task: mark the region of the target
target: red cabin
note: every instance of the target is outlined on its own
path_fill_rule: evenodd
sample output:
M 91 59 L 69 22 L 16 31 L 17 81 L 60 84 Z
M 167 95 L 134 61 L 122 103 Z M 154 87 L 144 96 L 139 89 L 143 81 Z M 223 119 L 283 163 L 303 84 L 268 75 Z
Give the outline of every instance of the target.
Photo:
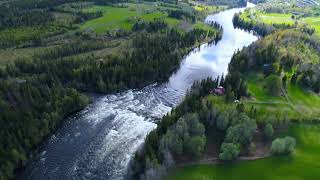
M 225 88 L 221 86 L 218 87 L 213 90 L 213 92 L 214 94 L 219 95 L 220 95 L 220 96 L 225 94 Z

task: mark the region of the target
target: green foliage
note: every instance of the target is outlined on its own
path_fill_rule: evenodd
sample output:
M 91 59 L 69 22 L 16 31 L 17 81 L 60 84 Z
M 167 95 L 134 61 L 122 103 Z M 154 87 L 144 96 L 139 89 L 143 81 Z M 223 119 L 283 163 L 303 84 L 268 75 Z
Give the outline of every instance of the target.
M 298 179 L 319 180 L 319 170 L 318 165 L 320 160 L 320 156 L 319 152 L 320 148 L 320 143 L 319 139 L 320 135 L 320 126 L 316 123 L 310 123 L 304 124 L 298 123 L 300 124 L 292 124 L 285 134 L 297 138 L 297 146 L 295 152 L 289 156 L 280 156 L 265 158 L 258 160 L 234 163 L 229 163 L 213 165 L 196 165 L 179 167 L 171 171 L 169 176 L 165 179 L 172 180 L 198 180 L 200 176 L 204 179 L 216 179 L 231 180 L 248 179 L 271 180 L 287 180 Z
M 211 0 L 207 1 L 209 2 L 216 5 L 222 5 L 230 7 L 235 7 L 244 6 L 246 5 L 246 1 L 244 0 Z
M 220 148 L 221 153 L 219 155 L 219 159 L 227 161 L 233 160 L 239 155 L 240 151 L 240 146 L 239 144 L 229 143 L 223 143 L 221 146 L 221 150 Z
M 227 114 L 229 113 L 227 112 L 223 112 L 219 114 L 216 119 L 216 125 L 218 129 L 223 131 L 226 130 L 226 129 L 229 125 L 229 119 Z
M 235 115 L 230 117 L 232 125 L 227 129 L 226 133 L 226 137 L 225 141 L 227 142 L 238 143 L 245 145 L 249 144 L 251 141 L 257 127 L 256 123 L 254 119 L 250 119 L 248 116 L 243 113 L 238 113 L 240 114 L 233 114 Z
M 279 96 L 281 91 L 281 81 L 279 77 L 275 75 L 272 75 L 268 76 L 265 80 L 265 82 L 264 87 L 269 94 L 275 96 Z
M 273 127 L 271 123 L 267 123 L 265 126 L 263 131 L 265 136 L 268 138 L 271 138 L 273 136 L 274 132 L 274 131 Z
M 195 136 L 191 138 L 188 143 L 187 147 L 187 151 L 192 155 L 196 157 L 197 157 L 201 156 L 204 150 L 205 144 L 206 144 L 206 140 L 205 136 Z
M 272 153 L 278 155 L 285 154 L 289 154 L 293 152 L 296 145 L 296 141 L 295 138 L 289 137 L 285 137 L 283 138 L 279 138 L 275 139 L 272 143 L 271 150 Z
M 139 177 L 147 172 L 146 165 L 146 159 L 154 159 L 163 165 L 167 164 L 167 160 L 164 156 L 169 153 L 173 155 L 173 158 L 184 156 L 195 157 L 199 157 L 203 151 L 206 143 L 205 128 L 208 129 L 203 124 L 214 126 L 215 116 L 215 111 L 211 105 L 202 103 L 202 98 L 208 94 L 212 88 L 218 86 L 218 80 L 213 81 L 209 78 L 200 82 L 195 82 L 182 103 L 170 112 L 171 113 L 163 117 L 159 123 L 156 130 L 153 131 L 147 136 L 146 141 L 142 150 L 137 152 L 131 168 L 133 177 Z M 212 109 L 209 111 L 203 111 L 206 109 Z
M 189 153 L 189 154 L 197 157 L 200 156 L 203 151 L 206 140 L 204 133 L 205 133 L 204 126 L 199 122 L 198 114 L 188 114 L 178 120 L 173 126 L 169 128 L 167 132 L 161 140 L 160 143 L 160 151 L 163 155 L 167 150 L 174 154 L 178 155 L 182 155 L 182 153 Z
M 45 74 L 38 77 L 25 77 L 25 80 L 18 79 L 0 80 L 0 94 L 1 98 L 0 105 L 1 110 L 0 117 L 0 124 L 6 124 L 6 128 L 1 129 L 0 143 L 1 155 L 0 157 L 1 171 L 0 177 L 7 179 L 13 176 L 12 172 L 15 167 L 26 162 L 30 150 L 40 143 L 42 139 L 54 131 L 64 116 L 77 111 L 88 105 L 88 99 L 75 90 L 70 88 L 65 88 L 59 85 L 53 85 L 50 87 L 49 83 L 54 83 Z

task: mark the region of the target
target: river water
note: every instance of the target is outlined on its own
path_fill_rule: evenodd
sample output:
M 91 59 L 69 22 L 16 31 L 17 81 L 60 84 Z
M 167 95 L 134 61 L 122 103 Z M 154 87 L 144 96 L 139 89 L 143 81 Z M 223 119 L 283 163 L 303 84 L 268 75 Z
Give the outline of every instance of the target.
M 147 134 L 156 127 L 155 122 L 168 112 L 182 100 L 187 90 L 194 81 L 203 79 L 209 76 L 214 78 L 222 73 L 226 74 L 228 64 L 233 54 L 236 50 L 248 45 L 257 40 L 257 37 L 250 33 L 234 28 L 232 22 L 233 15 L 237 12 L 241 11 L 245 8 L 236 8 L 213 15 L 208 16 L 206 21 L 215 21 L 222 25 L 224 32 L 222 39 L 215 45 L 211 45 L 205 44 L 191 52 L 182 62 L 180 68 L 176 73 L 172 75 L 167 83 L 150 85 L 140 90 L 130 90 L 122 93 L 102 96 L 93 97 L 93 103 L 80 112 L 73 116 L 66 119 L 60 128 L 44 143 L 40 147 L 40 153 L 32 158 L 23 172 L 19 175 L 17 179 L 30 180 L 60 180 L 85 179 L 96 180 L 105 179 L 109 180 L 122 179 L 129 161 L 136 150 L 143 142 Z

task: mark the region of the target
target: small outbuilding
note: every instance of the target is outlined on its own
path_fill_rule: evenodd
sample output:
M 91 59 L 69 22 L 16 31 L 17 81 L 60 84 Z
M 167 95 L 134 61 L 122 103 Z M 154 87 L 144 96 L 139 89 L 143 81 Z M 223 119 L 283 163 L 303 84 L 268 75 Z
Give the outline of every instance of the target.
M 212 93 L 216 95 L 219 95 L 220 96 L 225 94 L 225 88 L 221 86 L 218 87 L 212 90 Z

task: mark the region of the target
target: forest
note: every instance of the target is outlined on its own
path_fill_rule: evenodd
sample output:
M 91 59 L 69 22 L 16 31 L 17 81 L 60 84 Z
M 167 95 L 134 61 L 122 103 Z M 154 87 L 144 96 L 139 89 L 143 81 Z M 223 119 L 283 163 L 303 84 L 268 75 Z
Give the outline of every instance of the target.
M 101 11 L 74 11 L 73 8 L 92 6 L 93 4 L 100 5 L 115 5 L 118 1 L 113 2 L 100 0 L 74 4 L 73 0 L 65 1 L 31 0 L 32 1 L 20 1 L 6 2 L 0 5 L 0 30 L 1 48 L 18 47 L 32 50 L 32 54 L 25 54 L 8 63 L 2 64 L 0 68 L 0 124 L 6 124 L 6 128 L 0 128 L 0 179 L 10 179 L 14 176 L 14 172 L 18 167 L 22 167 L 27 163 L 30 153 L 47 137 L 55 131 L 62 122 L 63 118 L 84 108 L 91 100 L 83 93 L 108 93 L 119 92 L 133 88 L 141 88 L 152 83 L 165 81 L 179 66 L 181 59 L 194 47 L 205 41 L 215 42 L 219 41 L 222 35 L 222 28 L 216 24 L 206 25 L 210 29 L 194 28 L 189 31 L 181 31 L 161 19 L 153 19 L 149 21 L 137 21 L 131 30 L 125 33 L 119 32 L 117 36 L 105 36 L 79 31 L 77 23 L 103 16 Z M 65 24 L 58 23 L 55 16 L 71 12 L 73 18 L 69 23 Z M 24 31 L 25 35 L 15 36 L 19 31 Z M 99 56 L 99 52 L 106 52 L 103 56 Z M 31 39 L 31 44 L 24 44 Z M 189 15 L 182 11 L 184 17 Z M 126 48 L 118 49 L 119 45 Z M 6 57 L 0 57 L 5 62 Z M 193 18 L 199 18 L 193 14 Z
M 292 84 L 298 84 L 307 89 L 312 89 L 315 93 L 319 93 L 320 80 L 319 75 L 315 70 L 319 65 L 319 53 L 318 48 L 320 44 L 319 40 L 315 37 L 298 30 L 285 30 L 273 34 L 260 41 L 253 44 L 248 48 L 236 53 L 230 63 L 229 67 L 229 71 L 237 71 L 245 74 L 253 69 L 263 72 L 266 77 L 275 75 L 280 79 L 282 77 L 281 81 L 285 84 L 288 82 Z M 286 42 L 286 39 L 290 39 L 290 43 Z M 283 50 L 287 48 L 287 52 Z
M 144 146 L 138 150 L 129 170 L 129 174 L 136 179 L 160 179 L 164 177 L 168 179 L 179 179 L 216 178 L 237 179 L 241 177 L 250 177 L 252 173 L 257 179 L 261 174 L 260 167 L 268 169 L 271 173 L 262 179 L 281 177 L 291 178 L 289 174 L 283 175 L 284 172 L 290 173 L 283 168 L 272 175 L 276 163 L 292 166 L 296 170 L 293 177 L 319 177 L 319 174 L 309 171 L 305 173 L 298 171 L 296 167 L 302 164 L 308 164 L 307 160 L 301 160 L 311 152 L 315 152 L 308 140 L 302 139 L 304 128 L 311 126 L 318 127 L 319 107 L 319 70 L 320 44 L 316 29 L 311 26 L 303 26 L 297 23 L 281 23 L 284 19 L 290 21 L 295 18 L 287 15 L 271 14 L 267 15 L 281 19 L 278 23 L 268 22 L 268 16 L 264 22 L 253 20 L 249 9 L 242 14 L 235 14 L 233 20 L 234 26 L 258 33 L 262 37 L 249 46 L 235 52 L 228 66 L 228 74 L 214 80 L 208 79 L 194 84 L 181 104 L 174 109 L 159 121 L 157 128 L 147 136 Z M 219 86 L 225 87 L 225 94 L 221 96 L 213 93 L 213 89 Z M 298 142 L 308 144 L 305 149 L 300 143 L 299 152 L 295 151 Z M 254 160 L 263 158 L 263 160 L 244 163 L 238 163 L 243 160 Z M 263 155 L 257 155 L 257 149 L 264 151 Z M 299 131 L 291 131 L 299 126 Z M 231 169 L 236 174 L 229 173 Z M 251 11 L 255 14 L 255 8 Z
M 256 109 L 252 106 L 249 110 L 242 102 L 234 106 L 228 102 L 227 95 L 223 97 L 223 103 L 218 103 L 215 101 L 211 101 L 210 91 L 221 83 L 230 86 L 231 82 L 227 76 L 225 82 L 223 77 L 213 80 L 209 78 L 200 82 L 195 82 L 182 103 L 165 116 L 159 122 L 156 129 L 149 133 L 145 141 L 143 148 L 138 151 L 132 161 L 128 174 L 131 178 L 138 179 L 161 179 L 167 176 L 168 173 L 177 166 L 190 162 L 196 162 L 207 154 L 208 147 L 214 144 L 218 148 L 217 156 L 219 161 L 227 163 L 231 162 L 240 156 L 248 156 L 255 151 L 255 142 L 254 137 L 261 136 L 263 142 L 270 145 L 270 152 L 275 155 L 288 154 L 292 153 L 296 145 L 296 141 L 293 137 L 287 136 L 280 138 L 276 138 L 273 142 L 272 139 L 278 135 L 278 127 L 283 125 L 282 123 L 278 124 L 270 119 L 266 119 L 262 120 L 256 113 Z M 218 107 L 225 103 L 230 104 L 225 108 Z

